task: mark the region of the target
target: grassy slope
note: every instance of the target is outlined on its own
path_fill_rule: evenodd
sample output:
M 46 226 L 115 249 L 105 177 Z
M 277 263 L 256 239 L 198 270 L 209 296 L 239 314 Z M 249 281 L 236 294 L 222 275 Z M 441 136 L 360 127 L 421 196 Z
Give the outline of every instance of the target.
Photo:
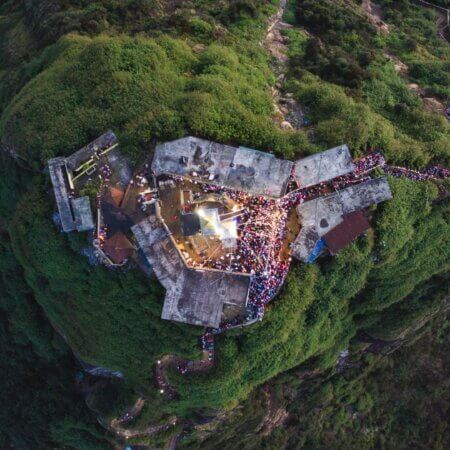
M 267 437 L 256 432 L 266 407 L 261 404 L 262 392 L 255 393 L 242 405 L 242 409 L 228 416 L 207 439 L 198 439 L 200 435 L 195 435 L 184 441 L 184 448 L 227 449 L 241 448 L 247 450 L 260 448 L 269 449 L 356 449 L 393 448 L 404 449 L 413 448 L 448 448 L 448 426 L 446 418 L 448 395 L 448 378 L 442 368 L 448 363 L 448 323 L 443 316 L 435 318 L 410 335 L 403 348 L 389 356 L 368 353 L 358 354 L 354 353 L 344 373 L 337 373 L 332 370 L 310 379 L 302 379 L 306 367 L 301 367 L 276 378 L 271 384 L 280 404 L 289 412 L 290 418 L 284 426 L 277 428 Z M 420 294 L 410 297 L 411 301 L 424 301 L 429 292 L 423 298 Z M 214 424 L 209 426 L 214 430 Z
M 387 20 L 396 18 L 388 35 L 377 33 L 376 28 L 365 21 L 365 16 L 357 1 L 351 10 L 347 2 L 317 1 L 306 0 L 302 2 L 290 1 L 290 21 L 314 34 L 309 40 L 301 30 L 295 29 L 288 31 L 291 45 L 291 87 L 300 102 L 311 109 L 310 119 L 316 133 L 316 140 L 324 145 L 331 145 L 346 140 L 357 151 L 368 143 L 373 146 L 382 147 L 391 163 L 400 163 L 419 167 L 430 162 L 450 162 L 450 125 L 442 114 L 425 112 L 419 97 L 408 88 L 408 83 L 415 81 L 421 83 L 426 95 L 440 95 L 444 105 L 449 99 L 449 83 L 447 66 L 450 60 L 450 50 L 447 44 L 437 37 L 433 13 L 413 6 L 406 8 L 399 6 L 400 11 L 391 6 L 386 11 Z M 394 64 L 387 59 L 388 54 L 399 57 L 411 66 L 411 79 L 400 75 L 394 70 Z M 312 78 L 310 71 L 318 76 Z M 432 63 L 435 67 L 428 67 Z

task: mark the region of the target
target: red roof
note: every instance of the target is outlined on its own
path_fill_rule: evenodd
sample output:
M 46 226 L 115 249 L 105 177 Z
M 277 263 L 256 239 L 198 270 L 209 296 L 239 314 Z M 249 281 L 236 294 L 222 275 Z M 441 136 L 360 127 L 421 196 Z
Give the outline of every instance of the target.
M 105 198 L 105 200 L 109 202 L 118 207 L 120 207 L 120 205 L 123 199 L 124 195 L 124 191 L 118 188 L 114 187 L 110 187 L 106 193 Z
M 342 222 L 323 236 L 323 239 L 331 254 L 334 255 L 351 243 L 351 242 L 371 227 L 364 215 L 363 212 L 359 211 L 345 215 Z
M 134 249 L 132 244 L 122 232 L 117 232 L 110 238 L 105 241 L 103 245 L 103 249 L 115 264 L 120 264 L 124 262 L 128 257 L 132 256 Z

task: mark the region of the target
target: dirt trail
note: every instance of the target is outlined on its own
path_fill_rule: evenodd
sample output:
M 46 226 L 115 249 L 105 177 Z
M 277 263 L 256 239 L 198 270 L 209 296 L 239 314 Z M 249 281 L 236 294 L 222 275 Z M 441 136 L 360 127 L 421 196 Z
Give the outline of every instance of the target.
M 133 429 L 123 428 L 119 426 L 111 430 L 118 436 L 125 439 L 144 437 L 152 436 L 160 432 L 165 431 L 171 428 L 180 423 L 180 419 L 175 417 L 174 418 L 165 423 L 156 425 L 150 425 L 145 428 L 141 429 Z
M 179 437 L 180 439 L 180 435 L 177 435 L 170 438 L 167 448 L 167 450 L 175 450 L 178 443 Z
M 288 93 L 283 95 L 283 89 L 289 62 L 287 39 L 283 34 L 282 30 L 293 27 L 282 20 L 286 9 L 287 0 L 280 0 L 279 6 L 276 13 L 269 19 L 265 37 L 261 44 L 269 53 L 272 57 L 272 68 L 277 77 L 277 81 L 271 92 L 273 100 L 275 115 L 273 119 L 282 129 L 289 130 L 298 129 L 303 125 L 305 114 L 304 109 L 293 99 L 293 95 Z
M 145 404 L 145 400 L 144 397 L 139 397 L 133 406 L 127 410 L 120 416 L 114 419 L 108 424 L 103 421 L 100 417 L 98 419 L 99 423 L 120 438 L 126 439 L 151 436 L 163 431 L 165 431 L 180 423 L 181 419 L 174 417 L 162 424 L 151 424 L 143 428 L 126 428 L 123 426 L 135 419 L 141 412 Z
M 262 43 L 262 44 L 276 60 L 283 64 L 288 63 L 287 49 L 287 42 L 281 31 L 292 26 L 282 21 L 283 16 L 285 12 L 287 0 L 280 0 L 280 3 L 276 13 L 269 19 L 267 29 L 266 35 Z
M 263 419 L 258 427 L 257 432 L 261 433 L 264 436 L 270 435 L 274 428 L 281 426 L 286 421 L 288 417 L 288 413 L 284 408 L 280 406 L 274 390 L 270 385 L 266 384 L 263 388 L 263 392 L 265 397 L 267 406 L 266 413 Z

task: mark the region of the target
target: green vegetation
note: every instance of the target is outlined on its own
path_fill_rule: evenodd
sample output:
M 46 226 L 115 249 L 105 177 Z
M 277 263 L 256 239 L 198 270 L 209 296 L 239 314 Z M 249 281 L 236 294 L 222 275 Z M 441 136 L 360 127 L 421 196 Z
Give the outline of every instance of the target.
M 448 361 L 448 322 L 441 316 L 432 320 L 417 330 L 406 340 L 402 349 L 393 354 L 385 356 L 372 352 L 368 346 L 352 342 L 350 346 L 353 355 L 347 362 L 347 368 L 343 373 L 332 370 L 318 374 L 310 371 L 315 362 L 309 362 L 274 379 L 270 384 L 276 394 L 279 404 L 289 412 L 290 417 L 284 427 L 276 429 L 268 437 L 256 433 L 266 409 L 261 391 L 255 393 L 244 402 L 241 409 L 228 415 L 220 426 L 211 423 L 212 432 L 207 439 L 188 438 L 183 448 L 222 449 L 230 450 L 235 448 L 292 449 L 321 449 L 412 448 L 446 448 L 448 444 L 448 425 L 446 420 L 448 380 L 441 367 Z
M 153 362 L 168 352 L 187 358 L 199 358 L 199 329 L 159 320 L 164 289 L 135 269 L 114 272 L 89 264 L 80 252 L 88 245 L 84 235 L 60 235 L 52 221 L 54 202 L 44 164 L 50 156 L 67 155 L 111 127 L 118 134 L 122 149 L 137 163 L 148 154 L 155 142 L 192 134 L 215 140 L 273 151 L 289 159 L 347 142 L 356 157 L 369 147 L 382 147 L 390 162 L 418 167 L 431 163 L 450 164 L 450 125 L 441 114 L 425 109 L 422 99 L 407 86 L 412 81 L 444 103 L 449 100 L 449 48 L 436 34 L 436 14 L 408 2 L 380 1 L 391 32 L 384 36 L 368 20 L 358 2 L 290 0 L 287 18 L 295 27 L 288 30 L 290 64 L 285 87 L 306 110 L 310 124 L 300 131 L 282 131 L 271 119 L 273 107 L 270 89 L 276 82 L 267 53 L 260 45 L 268 16 L 275 11 L 275 2 L 250 0 L 190 1 L 123 0 L 90 2 L 82 0 L 59 1 L 3 1 L 0 9 L 0 140 L 3 150 L 0 167 L 0 279 L 2 399 L 12 407 L 1 411 L 0 444 L 24 448 L 109 448 L 109 439 L 96 422 L 96 412 L 109 421 L 143 394 L 148 398 L 144 411 L 130 426 L 160 423 L 176 414 L 196 421 L 226 411 L 213 439 L 205 429 L 201 448 L 392 448 L 401 444 L 429 448 L 433 439 L 445 449 L 441 398 L 445 382 L 420 363 L 415 371 L 408 347 L 386 359 L 368 353 L 362 335 L 388 343 L 411 342 L 422 334 L 426 336 L 411 347 L 430 358 L 442 358 L 444 321 L 433 319 L 443 314 L 444 297 L 448 289 L 449 247 L 448 198 L 441 197 L 435 184 L 389 179 L 395 198 L 373 211 L 373 229 L 338 255 L 309 266 L 294 264 L 286 284 L 261 324 L 217 338 L 217 363 L 209 373 L 194 375 L 169 374 L 180 398 L 168 402 L 153 388 Z M 88 363 L 125 373 L 125 381 L 98 383 L 86 395 L 91 412 L 72 382 L 78 368 L 65 341 L 50 327 L 48 320 L 62 332 L 77 355 Z M 254 436 L 266 408 L 257 387 L 271 379 L 292 419 L 267 437 Z M 334 373 L 337 356 L 348 347 L 355 366 L 342 374 Z M 181 444 L 197 449 L 201 433 L 194 432 Z M 416 396 L 391 396 L 410 385 L 417 387 Z M 147 440 L 155 448 L 163 446 L 171 433 Z M 395 57 L 409 65 L 406 75 L 395 70 Z M 430 435 L 426 436 L 427 412 L 434 419 Z M 310 383 L 301 379 L 306 373 L 318 375 Z M 428 355 L 424 341 L 433 346 Z
M 362 20 L 362 12 L 357 8 L 351 9 L 343 2 L 306 0 L 296 3 L 295 16 L 295 23 L 306 27 L 314 35 L 308 41 L 305 47 L 305 56 L 302 68 L 318 74 L 325 80 L 332 81 L 351 87 L 356 87 L 364 80 L 370 77 L 369 65 L 375 55 L 375 50 L 378 45 L 376 30 L 374 26 L 366 20 Z
M 155 139 L 168 140 L 190 133 L 222 141 L 234 142 L 277 151 L 289 155 L 307 141 L 301 133 L 282 134 L 269 119 L 272 107 L 268 91 L 269 75 L 263 59 L 255 68 L 255 61 L 244 55 L 239 55 L 230 48 L 214 43 L 198 55 L 183 41 L 164 37 L 156 39 L 120 37 L 114 38 L 103 36 L 92 39 L 71 34 L 43 53 L 39 65 L 47 66 L 27 84 L 6 108 L 0 122 L 0 129 L 4 137 L 20 156 L 36 169 L 50 157 L 62 152 L 68 154 L 108 127 L 118 130 L 123 150 L 136 160 L 142 159 L 145 151 Z M 34 60 L 31 65 L 39 64 Z
M 398 27 L 398 31 L 389 36 L 387 42 L 390 49 L 403 61 L 408 65 L 411 80 L 420 84 L 428 93 L 436 95 L 444 100 L 448 99 L 450 95 L 450 80 L 449 76 L 450 50 L 447 44 L 437 35 L 435 25 L 438 15 L 434 9 L 421 8 L 414 4 L 400 6 L 395 2 L 384 1 L 380 3 L 387 5 L 386 18 Z
M 48 448 L 55 445 L 64 446 L 80 450 L 88 448 L 105 449 L 110 448 L 111 443 L 105 432 L 95 424 L 95 418 L 83 405 L 83 397 L 74 384 L 76 365 L 70 350 L 65 342 L 52 328 L 34 299 L 32 290 L 23 282 L 22 268 L 13 256 L 7 235 L 2 230 L 0 296 L 0 336 L 2 387 L 0 396 L 3 406 L 0 413 L 0 446 L 7 449 L 12 443 L 15 448 Z M 28 427 L 24 433 L 24 424 Z
M 305 27 L 313 35 L 308 39 L 298 30 L 288 31 L 290 42 L 292 89 L 301 103 L 310 108 L 310 117 L 316 140 L 323 145 L 336 145 L 340 142 L 348 142 L 355 151 L 368 145 L 383 148 L 389 161 L 414 166 L 422 166 L 432 161 L 449 162 L 450 127 L 443 114 L 424 110 L 420 97 L 408 87 L 408 82 L 418 82 L 427 95 L 436 95 L 446 102 L 449 97 L 448 65 L 450 61 L 450 48 L 436 34 L 435 15 L 428 10 L 414 6 L 403 7 L 397 2 L 386 2 L 386 20 L 397 16 L 395 23 L 399 28 L 392 27 L 388 35 L 377 33 L 375 27 L 367 21 L 361 8 L 349 9 L 345 2 L 322 1 L 291 2 L 291 8 L 296 11 L 294 23 Z M 409 66 L 409 79 L 397 72 L 387 56 L 397 57 Z M 420 18 L 427 26 L 411 27 Z M 406 43 L 414 39 L 419 43 L 413 48 Z M 309 72 L 320 76 L 314 79 Z

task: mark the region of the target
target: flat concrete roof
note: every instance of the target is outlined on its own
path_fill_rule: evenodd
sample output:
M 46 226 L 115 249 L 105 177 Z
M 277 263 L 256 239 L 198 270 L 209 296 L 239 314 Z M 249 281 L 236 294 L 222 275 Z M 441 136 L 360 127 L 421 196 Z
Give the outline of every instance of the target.
M 56 201 L 63 230 L 66 232 L 70 232 L 76 230 L 76 224 L 69 199 L 64 171 L 66 170 L 65 165 L 65 158 L 61 157 L 49 159 L 48 164 L 50 176 Z
M 196 325 L 217 328 L 219 327 L 224 303 L 237 304 L 245 304 L 247 299 L 250 281 L 250 277 L 213 271 L 203 271 L 191 269 L 185 269 L 178 279 L 175 287 L 167 291 L 161 318 Z
M 352 160 L 349 149 L 346 144 L 322 152 L 317 153 L 302 159 L 295 162 L 294 169 L 294 176 L 299 187 L 305 187 L 318 184 L 352 172 L 356 169 Z
M 178 251 L 161 221 L 153 214 L 131 228 L 145 257 L 159 280 L 166 290 L 166 294 L 161 318 L 196 325 L 216 328 L 219 326 L 224 303 L 246 304 L 251 277 L 211 270 L 197 270 L 186 267 Z
M 166 230 L 162 224 L 155 215 L 152 215 L 130 228 L 133 232 L 142 251 L 157 277 L 167 291 L 177 285 L 177 279 L 184 270 L 185 266 L 181 257 L 178 251 Z
M 185 176 L 197 181 L 230 188 L 235 190 L 247 192 L 254 195 L 264 195 L 277 198 L 282 196 L 286 191 L 293 164 L 292 162 L 275 158 L 274 155 L 245 147 L 234 147 L 194 137 L 187 137 L 161 144 L 156 147 L 152 168 L 156 175 L 167 174 Z
M 71 202 L 75 218 L 77 232 L 81 232 L 91 230 L 94 228 L 94 224 L 92 210 L 91 211 L 90 201 L 88 196 L 85 196 L 77 198 L 71 199 Z
M 317 198 L 299 205 L 297 208 L 298 217 L 302 227 L 300 232 L 295 241 L 291 246 L 293 256 L 302 261 L 306 262 L 317 241 L 328 232 L 343 222 L 343 216 L 356 211 L 360 211 L 372 205 L 388 200 L 392 198 L 392 194 L 386 177 L 380 177 L 355 185 L 351 186 L 326 196 Z
M 88 160 L 93 156 L 95 152 L 104 150 L 118 144 L 117 136 L 110 130 L 96 139 L 66 158 L 67 167 L 73 170 L 77 169 L 80 165 Z

